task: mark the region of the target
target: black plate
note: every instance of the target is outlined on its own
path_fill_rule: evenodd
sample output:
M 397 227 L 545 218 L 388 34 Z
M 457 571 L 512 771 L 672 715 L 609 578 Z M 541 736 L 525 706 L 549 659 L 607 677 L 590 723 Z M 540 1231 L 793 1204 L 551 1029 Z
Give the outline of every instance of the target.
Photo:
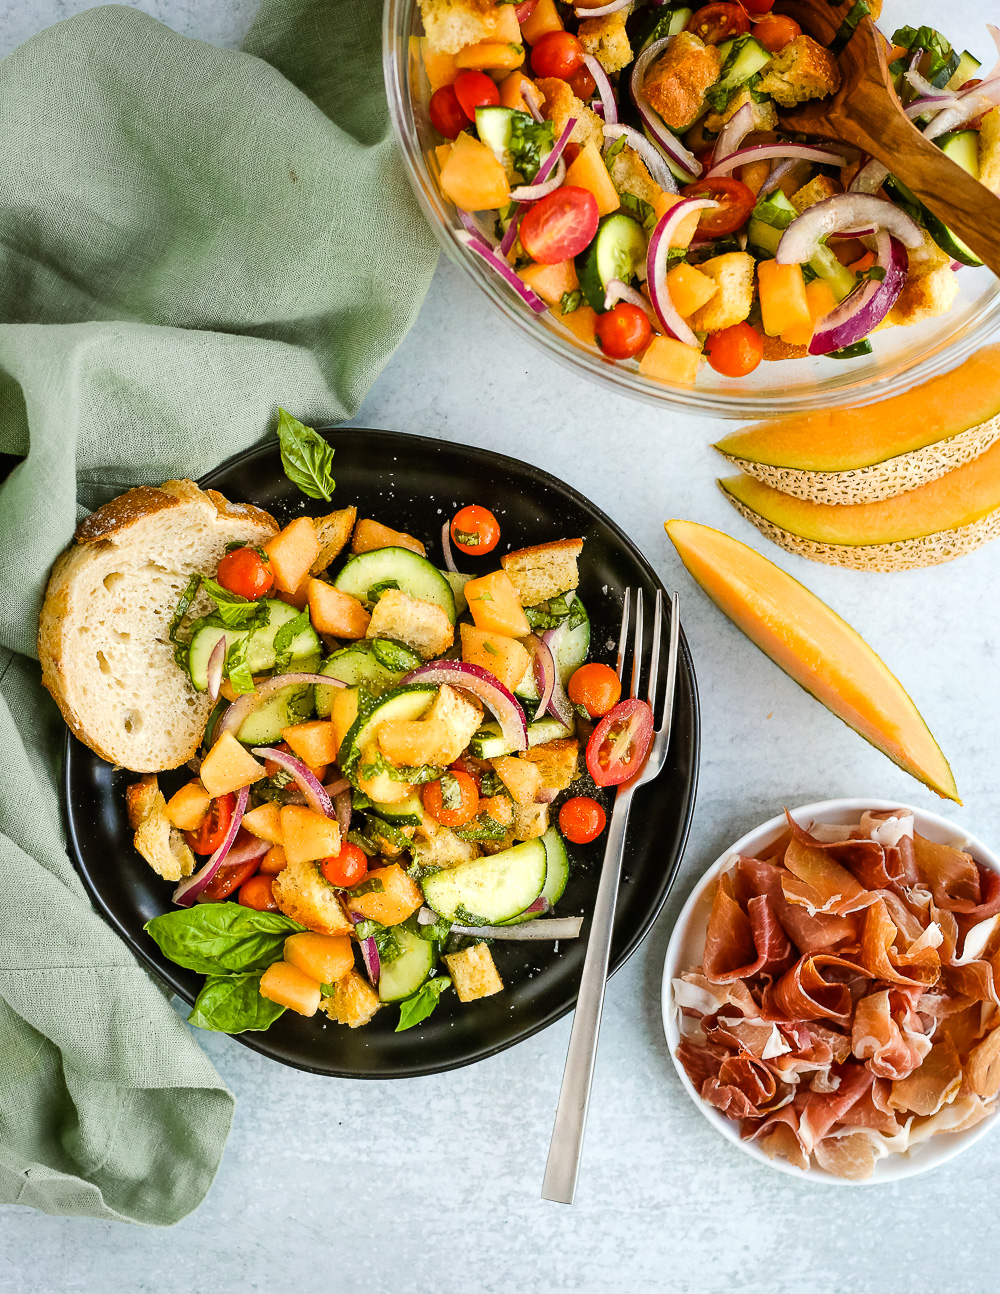
M 501 522 L 503 547 L 518 547 L 569 536 L 584 536 L 580 592 L 592 620 L 592 657 L 613 662 L 624 588 L 639 585 L 650 598 L 661 585 L 654 571 L 615 523 L 568 485 L 522 462 L 476 448 L 386 431 L 339 427 L 324 433 L 335 447 L 336 507 L 356 502 L 360 512 L 424 539 L 433 560 L 441 561 L 440 526 L 461 505 L 478 501 L 490 507 Z M 396 1035 L 397 1010 L 386 1008 L 365 1028 L 355 1030 L 287 1013 L 266 1032 L 238 1034 L 239 1041 L 268 1057 L 307 1071 L 344 1077 L 383 1078 L 423 1075 L 455 1068 L 499 1052 L 551 1024 L 574 1007 L 586 943 L 587 921 L 581 938 L 558 948 L 541 944 L 493 944 L 493 951 L 506 991 L 463 1006 L 449 993 L 426 1023 Z M 122 792 L 134 775 L 115 769 L 68 736 L 65 763 L 65 795 L 71 852 L 93 902 L 135 953 L 186 1001 L 192 1003 L 203 980 L 166 959 L 143 930 L 144 922 L 170 908 L 170 886 L 158 878 L 132 848 Z M 661 909 L 684 850 L 693 811 L 699 758 L 699 717 L 695 675 L 683 633 L 673 733 L 667 766 L 655 782 L 637 792 L 633 805 L 611 954 L 612 974 L 636 949 Z M 270 511 L 283 524 L 304 511 L 319 515 L 327 508 L 303 497 L 283 474 L 276 445 L 254 449 L 229 460 L 202 480 L 234 500 L 252 502 Z M 570 846 L 574 872 L 558 913 L 591 913 L 604 838 L 589 847 Z M 462 560 L 465 570 L 496 568 L 495 556 Z M 191 775 L 181 772 L 160 777 L 166 793 Z

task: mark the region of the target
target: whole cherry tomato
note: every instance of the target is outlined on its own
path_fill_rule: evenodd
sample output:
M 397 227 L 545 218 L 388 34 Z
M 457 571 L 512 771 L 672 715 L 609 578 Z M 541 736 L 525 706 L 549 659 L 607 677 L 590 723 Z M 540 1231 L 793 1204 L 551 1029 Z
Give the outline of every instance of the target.
M 589 797 L 573 797 L 565 802 L 560 810 L 558 819 L 560 831 L 571 843 L 584 844 L 592 842 L 603 831 L 606 824 L 606 814 L 601 805 L 595 800 Z
M 236 804 L 236 795 L 231 792 L 212 799 L 207 812 L 198 827 L 197 831 L 183 833 L 191 850 L 199 855 L 212 855 L 222 844 L 231 824 Z
M 323 858 L 319 864 L 322 875 L 330 884 L 340 888 L 351 888 L 361 883 L 368 874 L 368 857 L 359 846 L 349 842 L 344 842 L 338 854 Z
M 597 316 L 595 327 L 597 340 L 605 354 L 614 359 L 625 359 L 633 357 L 648 345 L 652 335 L 651 323 L 645 311 L 638 306 L 628 302 L 619 302 L 612 309 Z
M 555 264 L 575 257 L 589 245 L 597 231 L 599 220 L 599 212 L 596 199 L 590 191 L 578 186 L 565 185 L 534 203 L 521 221 L 519 235 L 524 252 L 533 260 L 545 264 Z
M 625 783 L 640 770 L 650 746 L 653 734 L 653 712 L 647 703 L 636 699 L 621 702 L 603 717 L 591 735 L 586 750 L 587 769 L 596 784 L 603 787 Z
M 250 600 L 258 599 L 268 592 L 273 585 L 274 579 L 269 560 L 253 547 L 239 547 L 226 554 L 220 559 L 217 570 L 217 582 L 231 592 Z
M 584 64 L 584 49 L 578 38 L 568 31 L 550 31 L 541 36 L 531 49 L 531 68 L 537 76 L 569 80 Z
M 697 10 L 688 23 L 687 30 L 695 34 L 707 44 L 718 45 L 727 40 L 746 34 L 750 31 L 750 21 L 742 5 L 734 3 L 711 3 Z
M 743 377 L 754 371 L 761 362 L 763 355 L 763 340 L 751 324 L 745 321 L 731 326 L 707 337 L 705 349 L 709 363 L 714 370 L 728 377 Z
M 444 790 L 440 780 L 425 785 L 422 794 L 422 802 L 427 813 L 443 826 L 450 827 L 462 826 L 476 817 L 479 809 L 479 791 L 473 778 L 467 773 L 452 769 L 447 775 L 450 780 Z M 448 797 L 447 808 L 444 801 L 446 793 Z
M 776 53 L 791 41 L 801 35 L 801 27 L 795 20 L 783 15 L 768 14 L 754 25 L 754 38 L 770 52 Z
M 759 17 L 768 14 L 773 6 L 775 0 L 742 0 L 743 7 L 751 17 Z
M 239 903 L 244 906 L 252 908 L 258 911 L 280 911 L 279 907 L 274 898 L 271 876 L 257 874 L 253 876 L 242 884 L 239 893 Z
M 577 97 L 585 102 L 591 99 L 596 90 L 596 82 L 588 67 L 583 66 L 567 80 L 570 88 Z
M 608 665 L 592 662 L 579 667 L 571 677 L 567 689 L 570 701 L 575 705 L 583 705 L 591 718 L 597 718 L 607 713 L 618 703 L 621 693 L 621 682 L 615 670 Z
M 459 133 L 471 124 L 471 120 L 462 107 L 453 84 L 436 89 L 429 102 L 428 111 L 431 123 L 440 134 L 449 139 L 455 139 Z
M 500 537 L 500 527 L 494 515 L 487 509 L 479 505 L 469 505 L 459 510 L 451 522 L 450 530 L 451 540 L 462 552 L 473 555 L 490 553 L 496 546 Z
M 756 203 L 755 195 L 749 187 L 735 178 L 719 176 L 700 180 L 684 186 L 681 192 L 685 197 L 710 199 L 716 202 L 718 207 L 701 211 L 698 227 L 698 236 L 702 238 L 714 238 L 733 233 L 746 223 Z
M 499 90 L 491 78 L 482 71 L 472 70 L 463 70 L 457 76 L 453 86 L 458 101 L 468 120 L 475 120 L 475 111 L 477 107 L 495 105 L 499 103 Z

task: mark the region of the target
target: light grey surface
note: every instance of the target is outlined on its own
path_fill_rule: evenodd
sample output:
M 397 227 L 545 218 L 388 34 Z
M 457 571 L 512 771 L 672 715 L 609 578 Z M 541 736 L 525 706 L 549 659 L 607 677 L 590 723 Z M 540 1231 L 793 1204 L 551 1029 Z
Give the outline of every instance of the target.
M 347 1083 L 279 1068 L 224 1037 L 205 1035 L 205 1048 L 239 1098 L 234 1131 L 213 1193 L 198 1212 L 172 1230 L 159 1232 L 0 1208 L 0 1292 L 8 1294 L 297 1290 L 304 1294 L 466 1294 L 546 1294 L 550 1291 L 750 1291 L 771 1294 L 881 1294 L 887 1287 L 978 1294 L 994 1289 L 996 1134 L 950 1165 L 912 1183 L 870 1191 L 838 1191 L 777 1176 L 730 1148 L 690 1105 L 672 1069 L 659 1024 L 659 975 L 671 923 L 695 877 L 735 838 L 782 807 L 846 794 L 894 797 L 948 813 L 946 808 L 818 706 L 749 645 L 690 582 L 663 533 L 663 520 L 676 515 L 720 526 L 775 558 L 859 628 L 907 686 L 951 760 L 967 807 L 950 815 L 989 842 L 1000 841 L 1000 815 L 995 776 L 1000 687 L 997 668 L 997 544 L 936 571 L 868 576 L 805 563 L 770 548 L 728 507 L 713 484 L 722 464 L 708 447 L 721 425 L 693 418 L 675 419 L 607 395 L 556 368 L 496 319 L 450 267 L 442 266 L 416 326 L 371 393 L 356 421 L 499 449 L 563 476 L 619 521 L 681 597 L 682 618 L 695 658 L 701 692 L 704 752 L 694 833 L 674 896 L 643 948 L 610 984 L 577 1205 L 571 1210 L 538 1198 L 569 1031 L 568 1020 L 497 1058 L 448 1075 L 391 1083 Z M 251 15 L 254 0 L 161 0 L 140 6 L 190 35 L 235 43 Z M 0 13 L 0 51 L 86 4 L 24 0 Z

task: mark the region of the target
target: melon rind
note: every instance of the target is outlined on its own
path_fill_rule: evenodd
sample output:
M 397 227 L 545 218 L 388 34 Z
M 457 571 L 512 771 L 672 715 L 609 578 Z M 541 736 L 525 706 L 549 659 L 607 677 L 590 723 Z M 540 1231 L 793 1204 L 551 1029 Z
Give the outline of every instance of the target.
M 730 494 L 719 481 L 720 489 L 731 505 L 769 540 L 788 552 L 814 561 L 850 569 L 888 573 L 916 569 L 945 563 L 969 553 L 1000 536 L 1000 508 L 966 526 L 888 543 L 869 545 L 825 544 L 794 534 L 760 515 Z
M 851 505 L 880 501 L 918 488 L 977 458 L 1000 438 L 1000 413 L 988 421 L 926 446 L 865 467 L 839 472 L 816 471 L 765 464 L 718 451 L 731 463 L 744 473 L 783 493 L 812 502 L 835 505 Z

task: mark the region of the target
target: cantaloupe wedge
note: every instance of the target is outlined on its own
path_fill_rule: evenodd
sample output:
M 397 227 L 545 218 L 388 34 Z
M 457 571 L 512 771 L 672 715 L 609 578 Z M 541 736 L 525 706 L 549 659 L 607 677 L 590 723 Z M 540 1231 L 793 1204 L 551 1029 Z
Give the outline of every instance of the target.
M 978 458 L 915 490 L 875 502 L 852 505 L 819 504 L 787 495 L 747 475 L 729 478 L 718 482 L 731 503 L 768 538 L 790 552 L 829 564 L 864 570 L 895 571 L 940 564 L 972 551 L 1000 534 L 1000 440 Z
M 682 520 L 667 521 L 666 530 L 688 571 L 721 610 L 767 655 L 797 683 L 895 763 L 943 797 L 961 803 L 949 765 L 913 703 L 897 679 L 854 629 L 804 586 L 749 547 L 712 528 Z
M 815 502 L 854 504 L 877 501 L 922 486 L 983 454 L 1000 436 L 1000 345 L 983 349 L 958 368 L 905 393 L 870 406 L 787 416 L 747 427 L 724 437 L 714 446 L 741 470 L 788 494 Z

